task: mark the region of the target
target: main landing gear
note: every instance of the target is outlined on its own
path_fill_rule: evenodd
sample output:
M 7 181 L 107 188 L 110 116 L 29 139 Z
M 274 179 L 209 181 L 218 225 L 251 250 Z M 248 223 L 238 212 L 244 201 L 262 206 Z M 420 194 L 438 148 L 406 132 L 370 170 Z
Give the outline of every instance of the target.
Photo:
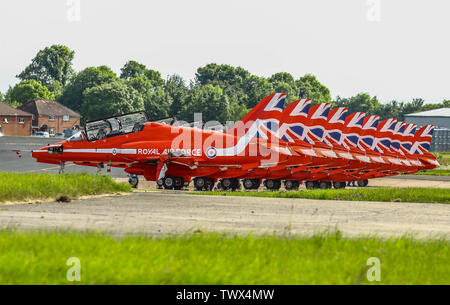
M 219 189 L 226 190 L 230 190 L 235 191 L 241 187 L 239 180 L 235 178 L 224 178 L 220 180 L 217 186 Z
M 139 179 L 137 175 L 131 174 L 130 173 L 128 181 L 130 185 L 134 188 L 137 188 L 139 181 Z
M 281 186 L 281 181 L 276 179 L 267 179 L 265 180 L 264 181 L 264 185 L 267 189 L 272 190 L 279 190 Z
M 342 182 L 337 181 L 333 182 L 333 187 L 336 189 L 344 189 L 346 186 L 346 182 Z
M 326 181 L 306 181 L 305 184 L 306 189 L 310 190 L 311 189 L 331 189 L 333 185 L 332 182 Z
M 244 179 L 243 181 L 243 185 L 246 190 L 257 189 L 260 187 L 260 183 L 261 183 L 259 179 Z
M 366 187 L 368 184 L 368 180 L 366 179 L 367 180 L 363 180 L 357 181 L 358 188 L 359 187 Z
M 194 179 L 194 186 L 195 190 L 200 191 L 204 190 L 207 191 L 212 191 L 214 187 L 214 183 L 215 183 L 214 179 L 210 178 L 202 177 L 198 177 Z
M 298 190 L 300 185 L 300 182 L 296 180 L 288 180 L 284 181 L 284 186 L 286 190 Z
M 59 174 L 64 174 L 65 167 L 65 163 L 64 161 L 60 161 L 60 165 Z
M 170 189 L 181 190 L 184 186 L 185 183 L 184 178 L 180 177 L 172 176 L 167 176 L 157 181 L 157 183 L 159 186 L 162 181 L 162 186 L 166 189 Z M 162 180 L 161 182 L 159 181 Z
M 328 182 L 330 181 L 309 181 L 305 182 L 306 189 L 331 189 L 332 187 L 336 189 L 343 189 L 346 187 L 347 183 L 342 181 Z M 368 180 L 360 180 L 362 181 L 357 181 L 358 188 L 359 187 L 364 187 L 368 185 Z

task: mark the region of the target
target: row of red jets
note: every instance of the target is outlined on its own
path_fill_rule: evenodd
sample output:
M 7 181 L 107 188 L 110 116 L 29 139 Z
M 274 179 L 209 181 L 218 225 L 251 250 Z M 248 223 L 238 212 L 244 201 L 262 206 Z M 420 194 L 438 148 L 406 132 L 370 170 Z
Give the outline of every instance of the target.
M 148 180 L 157 181 L 159 185 L 171 189 L 180 189 L 193 179 L 196 190 L 211 189 L 219 179 L 218 187 L 225 189 L 237 189 L 242 181 L 245 189 L 257 189 L 263 181 L 267 189 L 280 189 L 282 180 L 286 189 L 297 189 L 302 181 L 308 188 L 344 188 L 347 181 L 357 181 L 359 186 L 367 185 L 368 179 L 403 174 L 410 174 L 437 167 L 439 163 L 429 151 L 434 126 L 426 125 L 417 130 L 417 126 L 392 119 L 380 121 L 379 116 L 360 112 L 348 114 L 348 108 L 342 107 L 331 109 L 331 104 L 323 103 L 312 106 L 309 99 L 298 100 L 284 107 L 286 95 L 278 93 L 264 98 L 240 121 L 232 128 L 224 132 L 191 127 L 149 122 L 145 111 L 87 122 L 84 130 L 64 141 L 33 151 L 32 156 L 39 162 L 59 164 L 63 170 L 65 162 L 73 162 L 78 165 L 102 167 L 121 167 L 129 174 L 142 175 Z

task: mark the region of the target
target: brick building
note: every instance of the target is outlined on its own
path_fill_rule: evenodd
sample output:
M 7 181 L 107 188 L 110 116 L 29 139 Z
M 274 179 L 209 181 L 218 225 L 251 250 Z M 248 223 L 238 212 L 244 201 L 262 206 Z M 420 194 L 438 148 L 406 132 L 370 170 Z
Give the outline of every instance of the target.
M 0 133 L 6 136 L 30 136 L 32 131 L 31 132 L 32 120 L 32 114 L 26 112 L 19 109 L 16 109 L 5 103 L 0 102 Z
M 53 100 L 45 100 L 37 99 L 28 102 L 17 108 L 30 113 L 33 115 L 32 122 L 32 127 L 33 131 L 46 131 L 52 134 L 63 133 L 67 129 L 78 129 L 80 124 L 80 115 L 74 111 Z

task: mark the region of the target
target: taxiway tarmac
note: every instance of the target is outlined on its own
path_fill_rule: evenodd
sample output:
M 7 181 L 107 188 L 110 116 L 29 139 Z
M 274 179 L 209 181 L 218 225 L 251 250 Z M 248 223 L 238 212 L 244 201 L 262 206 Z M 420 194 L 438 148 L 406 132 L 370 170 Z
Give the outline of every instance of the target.
M 20 204 L 0 206 L 0 226 L 4 228 L 29 229 L 52 229 L 97 230 L 121 235 L 129 233 L 143 233 L 152 235 L 181 234 L 198 230 L 239 233 L 272 234 L 311 234 L 315 232 L 327 230 L 333 231 L 338 229 L 346 236 L 359 236 L 363 234 L 373 234 L 386 237 L 412 234 L 417 237 L 450 237 L 450 205 L 409 203 L 338 201 L 221 196 L 190 195 L 182 192 L 164 191 L 147 192 L 139 191 L 129 195 L 94 198 L 63 203 Z

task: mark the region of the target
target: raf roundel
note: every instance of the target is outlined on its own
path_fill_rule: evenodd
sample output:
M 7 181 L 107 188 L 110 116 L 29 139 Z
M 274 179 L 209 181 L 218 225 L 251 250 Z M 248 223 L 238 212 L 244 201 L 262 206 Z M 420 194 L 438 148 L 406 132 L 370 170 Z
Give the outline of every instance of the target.
M 211 159 L 215 158 L 217 154 L 216 148 L 213 147 L 209 147 L 206 151 L 206 156 Z

